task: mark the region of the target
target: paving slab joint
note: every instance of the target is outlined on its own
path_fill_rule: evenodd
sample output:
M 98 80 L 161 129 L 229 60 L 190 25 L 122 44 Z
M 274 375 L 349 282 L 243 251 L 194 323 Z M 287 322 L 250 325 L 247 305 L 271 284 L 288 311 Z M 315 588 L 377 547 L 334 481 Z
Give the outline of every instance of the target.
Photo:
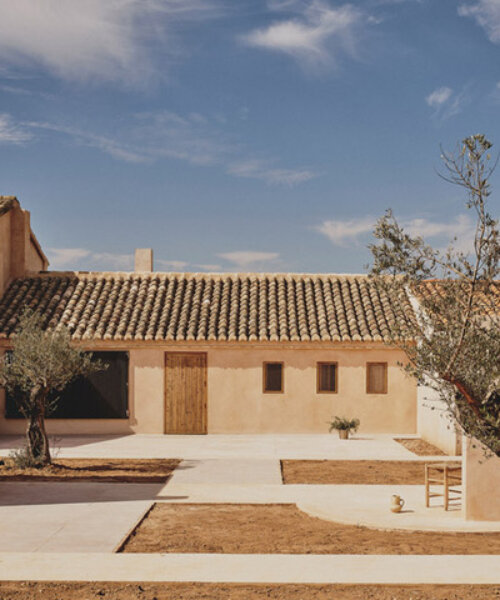
M 133 524 L 112 551 L 113 554 L 121 553 L 125 547 L 127 543 L 138 527 L 144 522 L 151 512 L 155 506 L 157 502 L 152 502 L 151 504 L 137 520 Z

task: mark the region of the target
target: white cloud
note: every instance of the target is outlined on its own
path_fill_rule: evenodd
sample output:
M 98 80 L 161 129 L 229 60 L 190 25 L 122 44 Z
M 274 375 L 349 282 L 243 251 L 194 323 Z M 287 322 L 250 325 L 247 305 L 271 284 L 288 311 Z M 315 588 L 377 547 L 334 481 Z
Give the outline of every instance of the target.
M 4 143 L 21 144 L 32 139 L 32 134 L 13 120 L 8 114 L 0 113 L 0 144 Z
M 494 43 L 500 43 L 500 2 L 497 0 L 479 0 L 472 4 L 463 4 L 459 6 L 458 13 L 460 16 L 474 18 L 477 24 L 484 29 L 490 41 Z
M 426 98 L 426 102 L 431 108 L 436 108 L 448 101 L 454 91 L 448 87 L 441 87 L 436 89 L 430 94 Z
M 82 259 L 90 256 L 91 251 L 83 248 L 47 248 L 47 256 L 49 260 L 51 268 L 56 269 L 63 269 L 70 265 L 74 265 Z
M 104 252 L 100 253 L 92 252 L 90 256 L 89 265 L 88 269 L 103 270 L 118 270 L 129 271 L 133 269 L 134 263 L 134 258 L 133 254 L 125 254 Z
M 222 268 L 220 264 L 196 264 L 193 266 L 204 271 L 211 272 L 218 272 L 222 271 Z
M 348 245 L 350 243 L 357 243 L 359 237 L 373 230 L 375 221 L 372 217 L 365 217 L 364 218 L 348 220 L 329 220 L 325 221 L 319 225 L 314 227 L 315 230 L 324 235 L 335 245 L 340 246 Z
M 290 169 L 278 166 L 275 159 L 247 159 L 245 147 L 228 135 L 217 119 L 211 119 L 198 113 L 183 116 L 169 111 L 136 114 L 121 130 L 111 135 L 97 134 L 88 129 L 46 122 L 26 122 L 21 124 L 28 132 L 38 131 L 49 131 L 71 137 L 77 144 L 95 148 L 119 160 L 132 163 L 142 163 L 173 159 L 184 161 L 192 165 L 208 167 L 221 167 L 229 174 L 236 177 L 252 178 L 263 181 L 268 184 L 292 186 L 301 184 L 317 176 L 312 170 L 303 168 Z M 18 136 L 22 132 L 18 128 Z
M 133 254 L 125 254 L 102 252 L 94 252 L 88 249 L 82 248 L 48 248 L 47 255 L 52 269 L 87 270 L 131 270 L 133 267 Z
M 47 253 L 51 270 L 98 271 L 134 271 L 134 255 L 130 253 L 96 252 L 85 248 L 48 248 Z M 272 252 L 246 251 L 236 251 L 216 255 L 240 270 L 244 270 L 250 267 L 257 269 L 270 262 L 276 262 L 279 258 L 279 254 Z M 211 272 L 221 272 L 225 270 L 220 264 L 192 264 L 188 261 L 160 259 L 154 259 L 158 271 L 171 271 L 184 272 L 200 270 Z
M 452 219 L 445 222 L 434 221 L 424 218 L 402 219 L 398 220 L 405 232 L 412 236 L 420 236 L 426 240 L 430 239 L 437 240 L 445 245 L 455 237 L 457 241 L 454 245 L 456 249 L 466 252 L 470 251 L 475 229 L 474 223 L 468 214 L 461 214 Z M 324 235 L 336 246 L 345 246 L 358 244 L 374 230 L 377 219 L 367 216 L 359 219 L 339 220 L 328 220 L 313 228 L 318 232 Z
M 118 160 L 135 163 L 147 162 L 148 157 L 141 153 L 132 149 L 125 144 L 111 138 L 93 133 L 89 131 L 84 131 L 74 127 L 58 125 L 45 122 L 27 122 L 25 125 L 32 128 L 52 131 L 70 136 L 79 144 L 96 148 Z
M 444 86 L 436 89 L 426 97 L 425 101 L 434 111 L 433 116 L 438 119 L 444 120 L 454 116 L 460 113 L 465 103 L 467 103 L 469 99 L 467 93 L 467 86 L 460 92 L 456 93 L 449 87 Z
M 186 161 L 193 165 L 207 166 L 223 163 L 227 157 L 237 151 L 236 145 L 230 141 L 224 131 L 206 117 L 195 112 L 186 117 L 170 111 L 161 111 L 152 113 L 143 113 L 136 115 L 135 122 L 130 125 L 129 139 L 143 155 L 148 156 L 152 159 L 163 158 L 172 158 Z
M 279 258 L 279 254 L 272 252 L 246 251 L 234 251 L 236 252 L 221 253 L 216 255 L 233 264 L 240 269 L 245 269 L 251 266 L 259 265 L 270 262 L 275 261 Z
M 188 267 L 189 263 L 185 261 L 175 260 L 171 260 L 157 259 L 154 263 L 168 270 L 177 271 L 181 272 L 186 270 L 186 267 Z
M 4 64 L 20 66 L 40 65 L 57 76 L 65 79 L 83 81 L 93 79 L 134 83 L 145 80 L 155 71 L 150 57 L 152 42 L 160 44 L 164 51 L 178 55 L 178 41 L 175 37 L 175 24 L 181 20 L 206 18 L 212 8 L 209 3 L 200 0 L 0 0 L 0 59 Z
M 359 39 L 359 26 L 368 20 L 359 8 L 349 4 L 333 7 L 321 0 L 314 0 L 300 3 L 291 1 L 272 2 L 270 6 L 271 10 L 291 10 L 298 14 L 291 18 L 273 23 L 267 27 L 254 30 L 242 37 L 242 41 L 248 45 L 287 54 L 297 60 L 309 66 L 314 65 L 323 65 L 332 62 L 338 52 L 346 52 L 353 55 Z
M 230 164 L 226 171 L 230 174 L 239 177 L 259 179 L 271 184 L 285 185 L 292 186 L 305 182 L 317 176 L 313 171 L 306 169 L 295 169 L 272 168 L 269 164 L 262 160 L 249 159 Z
M 453 220 L 445 222 L 435 222 L 420 218 L 405 220 L 402 223 L 407 233 L 413 236 L 420 236 L 424 238 L 433 237 L 445 236 L 451 239 L 453 236 L 460 237 L 469 234 L 474 231 L 474 224 L 469 216 L 464 213 L 455 217 Z

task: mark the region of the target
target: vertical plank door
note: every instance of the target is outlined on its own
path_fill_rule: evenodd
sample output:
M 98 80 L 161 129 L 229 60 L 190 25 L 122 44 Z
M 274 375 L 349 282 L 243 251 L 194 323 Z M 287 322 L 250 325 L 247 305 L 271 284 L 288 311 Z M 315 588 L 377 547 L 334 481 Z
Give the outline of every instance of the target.
M 207 434 L 207 398 L 206 379 L 207 362 L 205 353 L 166 353 L 165 386 L 165 434 Z

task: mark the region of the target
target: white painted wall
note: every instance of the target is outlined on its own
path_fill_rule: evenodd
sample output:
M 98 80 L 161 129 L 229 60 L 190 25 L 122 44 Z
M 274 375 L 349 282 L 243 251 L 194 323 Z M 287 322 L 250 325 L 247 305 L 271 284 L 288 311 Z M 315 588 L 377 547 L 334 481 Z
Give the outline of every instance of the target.
M 446 406 L 440 399 L 436 391 L 429 387 L 424 385 L 419 385 L 417 391 L 417 423 L 418 433 L 421 438 L 439 448 L 449 455 L 456 455 L 461 453 L 461 435 L 455 431 L 455 427 L 446 413 Z

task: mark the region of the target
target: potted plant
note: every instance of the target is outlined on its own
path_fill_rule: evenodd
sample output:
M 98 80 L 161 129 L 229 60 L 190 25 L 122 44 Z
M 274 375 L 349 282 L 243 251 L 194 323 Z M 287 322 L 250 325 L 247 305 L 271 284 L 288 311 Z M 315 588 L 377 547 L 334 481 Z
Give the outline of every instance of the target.
M 353 419 L 347 419 L 349 418 L 335 416 L 333 420 L 329 424 L 329 431 L 336 430 L 338 431 L 340 439 L 349 439 L 349 433 L 351 430 L 355 432 L 358 430 L 360 424 L 360 420 L 355 418 Z

